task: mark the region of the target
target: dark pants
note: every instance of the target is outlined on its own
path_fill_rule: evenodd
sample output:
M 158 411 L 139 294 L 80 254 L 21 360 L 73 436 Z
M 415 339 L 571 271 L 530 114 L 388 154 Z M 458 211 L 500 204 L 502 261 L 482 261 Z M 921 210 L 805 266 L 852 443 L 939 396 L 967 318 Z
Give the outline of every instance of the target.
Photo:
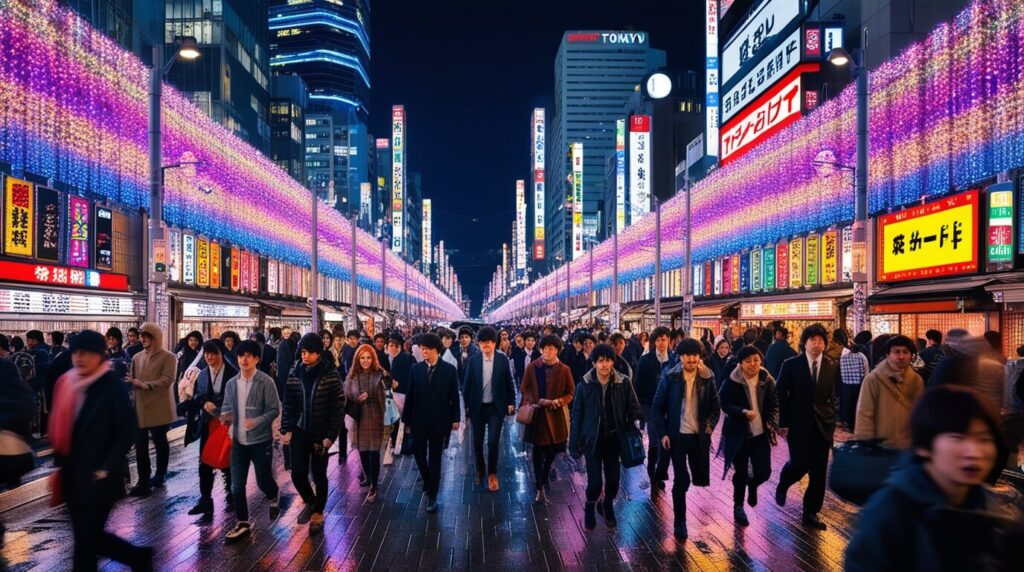
M 214 471 L 217 470 L 204 463 L 200 459 L 198 474 L 199 472 L 199 483 L 201 498 L 204 500 L 210 500 L 212 495 L 213 486 L 215 478 Z M 231 485 L 230 468 L 219 469 L 222 473 L 224 484 L 225 493 L 231 493 Z M 200 440 L 200 451 L 204 450 L 207 439 L 207 435 L 203 435 Z
M 550 478 L 551 468 L 557 451 L 553 445 L 546 445 L 534 444 L 532 454 L 535 476 L 535 484 L 538 489 L 542 486 L 546 487 L 550 485 Z
M 379 483 L 379 479 L 381 463 L 380 451 L 360 451 L 360 459 L 363 472 L 370 484 L 371 488 L 377 488 Z
M 785 490 L 809 474 L 809 484 L 804 495 L 803 508 L 805 514 L 817 514 L 822 508 L 825 494 L 827 465 L 832 444 L 831 440 L 826 440 L 821 434 L 817 427 L 813 427 L 804 433 L 796 435 L 791 433 L 787 439 L 790 454 L 790 458 L 781 471 L 779 485 Z
M 742 506 L 747 488 L 755 489 L 768 480 L 771 474 L 771 447 L 767 435 L 763 434 L 758 436 L 745 438 L 738 451 L 733 461 L 734 472 L 732 480 L 734 488 L 733 496 L 734 506 Z M 748 480 L 748 464 L 752 469 L 752 478 Z
M 293 430 L 290 444 L 291 462 L 292 469 L 291 473 L 292 481 L 296 490 L 307 505 L 311 505 L 315 513 L 322 513 L 325 508 L 328 496 L 328 481 L 327 477 L 328 451 L 322 448 L 317 452 L 317 444 L 309 434 L 297 428 Z M 311 486 L 309 478 L 311 470 L 315 492 Z
M 138 431 L 135 445 L 136 451 L 138 475 L 138 484 L 142 486 L 149 486 L 151 477 L 151 464 L 149 450 L 149 438 L 151 434 L 156 452 L 156 477 L 163 478 L 167 472 L 169 457 L 169 447 L 167 436 L 169 425 L 163 425 L 147 428 L 142 428 Z
M 849 384 L 841 383 L 840 406 L 840 418 L 847 426 L 849 431 L 853 432 L 855 428 L 856 411 L 861 387 L 861 384 Z
M 248 521 L 249 516 L 246 489 L 250 462 L 254 469 L 258 487 L 268 499 L 276 498 L 279 490 L 272 473 L 272 440 L 267 442 L 245 445 L 236 442 L 232 444 L 231 459 L 232 491 L 236 515 L 239 521 Z
M 486 468 L 487 474 L 496 474 L 498 460 L 500 439 L 504 421 L 504 413 L 494 403 L 482 404 L 481 411 L 471 419 L 473 434 L 473 441 L 477 475 L 483 476 L 485 468 L 485 460 L 483 454 L 483 447 L 486 429 L 487 435 L 487 451 Z
M 664 481 L 668 479 L 668 467 L 671 460 L 671 454 L 660 445 L 658 437 L 654 435 L 654 427 L 649 421 L 655 415 L 650 404 L 642 405 L 645 418 L 648 419 L 646 425 L 648 436 L 647 470 L 650 481 Z
M 672 493 L 674 518 L 676 525 L 684 524 L 686 520 L 686 500 L 685 496 L 691 483 L 691 473 L 697 473 L 700 462 L 699 456 L 701 452 L 697 434 L 680 434 L 671 439 L 671 459 L 673 470 L 673 481 Z M 689 464 L 689 472 L 686 468 Z
M 424 485 L 424 491 L 431 500 L 436 500 L 439 491 L 441 472 L 442 455 L 448 435 L 442 434 L 436 434 L 426 429 L 412 432 L 414 454 Z
M 339 465 L 344 465 L 346 461 L 349 450 L 348 441 L 348 430 L 344 423 L 342 423 L 337 441 L 339 447 L 338 454 L 338 461 Z
M 107 478 L 93 483 L 91 494 L 69 495 L 67 499 L 67 506 L 72 526 L 74 538 L 74 570 L 78 572 L 97 571 L 97 557 L 100 556 L 132 566 L 143 566 L 146 555 L 145 551 L 110 533 L 105 530 L 106 523 L 116 498 L 116 487 L 122 487 L 118 479 Z
M 604 490 L 604 498 L 606 503 L 611 503 L 616 497 L 619 490 L 620 476 L 620 445 L 617 434 L 601 435 L 596 444 L 594 453 L 585 456 L 587 478 L 586 495 L 587 502 L 595 502 L 601 497 L 602 487 Z M 604 480 L 602 484 L 602 471 Z

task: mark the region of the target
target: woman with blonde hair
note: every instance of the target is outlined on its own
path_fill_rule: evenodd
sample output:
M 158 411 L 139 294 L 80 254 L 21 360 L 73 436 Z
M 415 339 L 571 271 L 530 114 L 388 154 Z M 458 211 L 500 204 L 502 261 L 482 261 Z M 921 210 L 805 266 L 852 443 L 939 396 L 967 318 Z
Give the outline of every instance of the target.
M 380 452 L 391 432 L 384 427 L 385 391 L 397 385 L 379 363 L 375 349 L 370 344 L 363 344 L 356 349 L 352 367 L 345 382 L 344 390 L 346 398 L 351 403 L 355 403 L 358 411 L 356 418 L 356 429 L 353 443 L 359 452 L 362 469 L 371 486 L 365 502 L 372 503 L 377 500 L 381 458 Z

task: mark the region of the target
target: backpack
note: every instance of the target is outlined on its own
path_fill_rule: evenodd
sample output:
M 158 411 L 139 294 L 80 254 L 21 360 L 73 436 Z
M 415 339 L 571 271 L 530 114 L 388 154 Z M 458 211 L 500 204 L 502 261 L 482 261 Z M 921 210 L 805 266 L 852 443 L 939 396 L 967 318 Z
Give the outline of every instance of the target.
M 28 353 L 20 350 L 9 355 L 7 359 L 15 365 L 19 372 L 22 381 L 29 385 L 34 389 L 38 390 L 36 379 L 36 373 L 35 362 L 32 356 Z

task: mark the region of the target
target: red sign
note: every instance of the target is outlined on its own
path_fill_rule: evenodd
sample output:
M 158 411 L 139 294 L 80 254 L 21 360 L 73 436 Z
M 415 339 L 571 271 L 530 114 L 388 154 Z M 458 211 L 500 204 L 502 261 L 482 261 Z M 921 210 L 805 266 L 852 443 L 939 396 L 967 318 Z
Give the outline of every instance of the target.
M 599 41 L 601 37 L 599 33 L 574 33 L 568 35 L 567 41 L 571 43 L 584 42 L 594 42 Z
M 805 59 L 820 59 L 822 56 L 822 46 L 821 29 L 817 27 L 808 27 L 804 29 L 804 51 Z
M 784 242 L 776 245 L 776 289 L 787 289 L 789 286 L 789 242 Z
M 385 138 L 376 138 L 376 148 L 381 149 L 387 149 L 389 146 L 389 139 Z
M 723 294 L 729 294 L 733 291 L 732 278 L 732 261 L 731 257 L 725 257 L 722 262 L 723 286 Z
M 7 261 L 0 261 L 0 280 L 42 285 L 106 290 L 129 291 L 130 289 L 127 275 L 102 272 L 94 270 L 64 267 L 47 264 L 37 264 Z
M 630 117 L 630 132 L 635 132 L 646 133 L 650 132 L 651 117 L 647 115 L 634 115 Z
M 533 253 L 534 251 L 534 259 L 540 260 L 545 258 L 545 248 L 543 243 L 535 243 Z

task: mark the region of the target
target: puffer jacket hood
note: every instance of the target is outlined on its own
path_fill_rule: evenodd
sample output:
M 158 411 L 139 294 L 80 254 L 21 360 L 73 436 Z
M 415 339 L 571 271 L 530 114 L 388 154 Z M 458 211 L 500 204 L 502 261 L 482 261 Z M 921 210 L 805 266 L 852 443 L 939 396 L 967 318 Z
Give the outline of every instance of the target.
M 728 378 L 730 380 L 741 385 L 746 385 L 746 381 L 744 375 L 740 366 L 737 366 L 730 374 Z M 764 383 L 769 379 L 774 380 L 769 371 L 762 366 L 758 374 L 759 379 L 759 383 Z
M 703 363 L 697 365 L 697 373 L 701 378 L 714 380 L 715 376 L 714 372 Z M 664 371 L 663 374 L 667 376 L 674 375 L 683 376 L 683 365 L 680 357 L 680 359 L 671 368 Z
M 140 334 L 145 333 L 149 335 L 153 338 L 156 347 L 161 348 L 163 347 L 163 332 L 157 324 L 148 322 L 142 324 L 140 327 Z
M 591 368 L 583 377 L 582 379 L 584 383 L 591 383 L 598 384 L 600 383 L 597 377 L 596 368 Z M 620 384 L 627 380 L 627 377 L 613 368 L 612 371 L 612 383 Z

